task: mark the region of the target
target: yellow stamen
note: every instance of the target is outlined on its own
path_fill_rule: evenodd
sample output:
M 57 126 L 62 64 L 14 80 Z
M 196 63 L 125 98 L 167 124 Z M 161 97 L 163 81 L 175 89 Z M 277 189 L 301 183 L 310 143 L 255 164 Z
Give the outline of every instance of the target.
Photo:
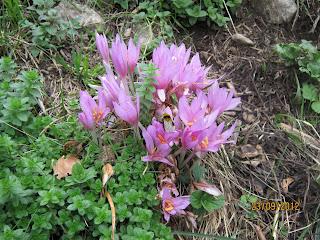
M 194 123 L 194 121 L 189 121 L 188 123 L 187 121 L 187 126 L 191 127 Z
M 93 117 L 95 122 L 98 123 L 102 120 L 103 112 L 104 111 L 98 110 L 94 110 L 93 113 Z
M 197 137 L 196 136 L 192 134 L 191 137 L 192 141 L 196 141 Z
M 209 140 L 208 142 L 208 137 L 205 137 L 203 141 L 200 143 L 200 147 L 203 149 L 204 149 L 208 148 Z
M 174 205 L 172 201 L 168 199 L 167 198 L 164 202 L 164 210 L 168 212 L 173 210 L 174 209 Z
M 157 137 L 159 140 L 161 144 L 163 144 L 167 143 L 167 142 L 163 135 L 159 133 L 158 132 Z

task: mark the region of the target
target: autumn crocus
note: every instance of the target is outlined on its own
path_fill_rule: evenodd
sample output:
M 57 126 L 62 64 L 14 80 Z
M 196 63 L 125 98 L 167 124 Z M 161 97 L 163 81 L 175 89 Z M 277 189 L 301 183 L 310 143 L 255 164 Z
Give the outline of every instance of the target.
M 203 118 L 206 112 L 207 106 L 207 100 L 205 95 L 201 92 L 199 92 L 196 98 L 193 99 L 190 105 L 189 104 L 187 99 L 186 96 L 182 96 L 179 100 L 178 106 L 179 112 L 179 116 L 185 125 L 190 127 L 191 126 L 199 119 Z
M 214 124 L 202 134 L 201 139 L 195 150 L 198 154 L 202 152 L 217 152 L 221 146 L 223 144 L 228 143 L 232 143 L 233 141 L 228 140 L 231 136 L 234 131 L 236 124 L 234 123 L 230 128 L 225 131 L 223 131 L 224 127 L 224 123 L 222 123 L 217 126 L 218 125 Z
M 120 75 L 121 79 L 124 79 L 128 73 L 128 71 L 133 74 L 134 69 L 136 66 L 138 61 L 140 49 L 140 43 L 136 46 L 130 38 L 129 42 L 128 47 L 126 45 L 119 35 L 116 35 L 116 39 L 115 40 L 112 44 L 110 51 L 111 58 L 115 69 L 118 74 Z
M 163 191 L 164 189 L 168 189 L 172 192 L 175 197 L 179 196 L 179 193 L 176 186 L 172 180 L 170 178 L 166 177 L 160 180 L 160 185 L 161 189 L 160 194 L 162 197 Z
M 140 52 L 140 43 L 139 43 L 136 45 L 134 44 L 132 39 L 130 39 L 128 45 L 128 62 L 129 72 L 132 73 L 133 73 L 138 61 Z
M 147 151 L 148 155 L 143 157 L 142 160 L 146 162 L 152 162 L 152 161 L 164 163 L 171 166 L 174 166 L 167 158 L 171 151 L 171 149 L 169 145 L 167 144 L 161 144 L 157 145 L 156 146 L 155 141 L 147 130 L 143 128 L 142 130 L 142 134 L 145 141 Z
M 112 46 L 110 50 L 110 53 L 113 64 L 116 71 L 120 76 L 121 78 L 125 78 L 128 72 L 128 51 L 126 45 L 123 41 L 117 33 L 115 41 L 112 42 Z
M 110 94 L 112 101 L 117 101 L 118 99 L 119 93 L 121 88 L 120 87 L 119 81 L 117 81 L 115 77 L 112 72 L 113 71 L 107 71 L 106 75 L 102 77 L 100 77 L 101 82 L 104 89 Z
M 165 44 L 164 42 L 161 42 L 159 47 L 154 50 L 153 52 L 152 59 L 153 63 L 157 69 L 155 72 L 155 86 L 157 90 L 157 93 L 161 101 L 164 102 L 165 100 L 165 93 L 168 88 L 170 85 L 173 78 L 177 71 L 175 64 L 173 64 L 172 59 L 172 54 L 169 49 Z
M 137 96 L 136 100 L 136 104 L 133 102 L 131 96 L 127 95 L 124 89 L 120 89 L 117 101 L 113 103 L 115 112 L 119 118 L 120 118 L 128 123 L 133 126 L 137 126 L 139 121 L 139 116 L 140 106 L 139 97 Z
M 101 87 L 98 91 L 98 105 L 96 102 L 89 94 L 87 91 L 80 91 L 80 104 L 82 111 L 84 111 L 79 114 L 79 120 L 83 125 L 86 129 L 92 129 L 96 127 L 94 126 L 100 125 L 106 116 L 110 111 L 110 110 L 107 106 L 107 99 L 105 94 L 102 88 Z
M 171 146 L 173 145 L 173 141 L 178 137 L 179 133 L 180 132 L 175 131 L 169 132 L 165 131 L 165 130 L 162 124 L 154 119 L 153 118 L 152 125 L 149 125 L 147 129 L 148 132 L 154 140 L 156 144 L 156 145 L 165 144 Z
M 241 103 L 240 98 L 234 98 L 233 95 L 234 95 L 233 91 L 229 91 L 225 88 L 220 88 L 217 82 L 215 82 L 210 88 L 208 92 L 208 103 L 211 109 L 215 109 L 213 110 L 219 109 L 219 114 L 220 114 L 225 111 L 234 109 L 237 106 Z
M 166 188 L 165 187 L 162 191 L 162 211 L 163 209 L 164 218 L 167 222 L 169 221 L 171 216 L 177 215 L 181 215 L 185 214 L 184 208 L 185 209 L 189 206 L 190 202 L 190 196 L 184 196 L 176 197 L 172 197 L 170 189 Z
M 101 35 L 96 32 L 96 44 L 98 51 L 100 54 L 105 64 L 106 62 L 106 65 L 109 61 L 109 51 L 107 39 L 105 35 Z

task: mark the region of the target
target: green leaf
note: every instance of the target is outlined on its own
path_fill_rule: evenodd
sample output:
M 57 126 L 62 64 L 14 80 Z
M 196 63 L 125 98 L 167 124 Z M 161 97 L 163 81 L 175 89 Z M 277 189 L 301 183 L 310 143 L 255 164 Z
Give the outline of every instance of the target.
M 118 3 L 122 8 L 127 10 L 128 8 L 128 2 L 130 1 L 126 0 L 114 0 L 114 3 Z
M 204 4 L 207 8 L 212 7 L 213 7 L 213 4 L 211 0 L 204 0 Z
M 196 161 L 192 166 L 191 171 L 192 169 L 192 174 L 194 178 L 195 181 L 198 182 L 202 179 L 203 179 L 204 176 L 206 171 L 205 167 L 201 166 L 201 165 L 200 161 Z
M 203 17 L 207 16 L 207 12 L 203 10 L 200 9 L 202 8 L 198 5 L 196 5 L 192 8 L 187 8 L 186 11 L 189 16 L 197 18 Z
M 173 0 L 172 2 L 176 8 L 180 9 L 184 9 L 188 7 L 193 4 L 193 1 L 191 0 Z
M 308 100 L 311 101 L 316 101 L 318 97 L 318 91 L 316 87 L 314 85 L 310 84 L 303 84 L 302 90 L 302 94 L 303 98 Z
M 315 112 L 320 114 L 320 101 L 315 101 L 317 102 L 313 102 L 311 105 L 312 110 Z
M 192 192 L 190 200 L 191 202 L 192 207 L 197 208 L 195 209 L 200 209 L 202 206 L 201 197 L 202 199 L 203 193 L 203 192 L 199 190 L 195 190 L 197 191 Z
M 215 197 L 206 193 L 204 193 L 201 199 L 202 206 L 209 212 L 213 211 L 214 210 L 220 209 L 224 204 L 224 198 L 223 194 L 222 196 Z

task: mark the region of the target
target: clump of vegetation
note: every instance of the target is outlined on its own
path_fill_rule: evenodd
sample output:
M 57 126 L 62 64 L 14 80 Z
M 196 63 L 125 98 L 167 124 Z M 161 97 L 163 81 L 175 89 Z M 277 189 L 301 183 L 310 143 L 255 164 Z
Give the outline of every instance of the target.
M 79 23 L 75 20 L 71 20 L 67 21 L 58 16 L 58 11 L 53 7 L 57 4 L 55 0 L 38 0 L 34 1 L 32 6 L 27 7 L 27 14 L 29 15 L 29 19 L 26 19 L 20 22 L 20 25 L 30 31 L 32 35 L 32 41 L 33 45 L 32 52 L 35 57 L 39 54 L 41 48 L 46 49 L 55 49 L 67 40 L 74 39 L 77 34 L 77 29 L 79 29 Z
M 177 20 L 182 20 L 184 24 L 189 25 L 193 25 L 199 21 L 205 21 L 209 24 L 214 23 L 221 27 L 225 25 L 230 20 L 226 9 L 227 8 L 232 12 L 241 4 L 242 0 L 211 0 L 197 1 L 187 0 L 157 1 L 157 4 L 147 1 L 141 1 L 119 0 L 114 0 L 113 2 L 120 5 L 122 8 L 127 9 L 137 7 L 143 12 L 147 9 L 146 13 L 150 13 L 148 10 L 147 6 L 151 6 L 151 5 L 157 9 L 157 13 L 152 16 L 161 18 L 169 16 Z
M 298 68 L 300 72 L 306 74 L 308 77 L 308 81 L 304 82 L 302 86 L 301 94 L 303 98 L 309 102 L 312 110 L 317 113 L 320 113 L 320 52 L 312 43 L 308 41 L 302 40 L 302 42 L 300 43 L 278 44 L 275 49 L 279 55 L 285 62 L 289 66 Z
M 144 162 L 157 163 L 158 194 L 162 202 L 161 209 L 165 221 L 169 222 L 172 217 L 185 217 L 196 229 L 196 217 L 192 210 L 198 214 L 204 214 L 220 208 L 224 205 L 224 197 L 221 191 L 213 184 L 206 180 L 206 171 L 201 160 L 204 155 L 209 152 L 217 152 L 223 144 L 233 143 L 230 137 L 235 129 L 236 123 L 226 129 L 224 121 L 218 124 L 218 118 L 223 112 L 233 109 L 240 104 L 240 98 L 235 98 L 232 93 L 225 88 L 220 88 L 216 79 L 209 79 L 207 75 L 209 68 L 202 66 L 198 52 L 190 58 L 191 49 L 186 49 L 185 44 L 168 46 L 163 42 L 153 50 L 152 60 L 146 62 L 140 61 L 140 43 L 135 44 L 131 38 L 127 45 L 118 34 L 109 49 L 106 36 L 96 33 L 96 44 L 107 73 L 101 77 L 101 85 L 93 86 L 97 91 L 97 96 L 93 99 L 87 91 L 80 91 L 80 104 L 82 112 L 78 116 L 81 124 L 93 135 L 97 142 L 102 142 L 100 137 L 108 126 L 111 116 L 115 116 L 124 121 L 133 128 L 135 136 L 139 139 L 141 132 L 147 153 L 140 159 Z M 198 191 L 192 191 L 193 187 Z M 193 208 L 189 207 L 190 203 Z
M 101 150 L 79 126 L 77 119 L 73 115 L 60 124 L 48 116 L 37 116 L 37 100 L 41 97 L 42 79 L 35 70 L 18 72 L 16 64 L 7 56 L 0 59 L 0 132 L 0 161 L 1 165 L 0 178 L 0 239 L 44 239 L 57 238 L 80 239 L 88 238 L 109 239 L 111 235 L 112 210 L 101 191 L 103 187 L 102 179 L 103 175 L 102 168 L 104 163 L 101 159 Z M 141 142 L 129 136 L 123 143 L 114 143 L 111 148 L 117 157 L 113 166 L 114 176 L 108 181 L 107 188 L 113 199 L 117 214 L 115 239 L 154 239 L 173 239 L 170 229 L 160 223 L 160 213 L 154 210 L 160 201 L 156 199 L 156 191 L 154 174 L 148 171 L 143 174 L 145 167 L 141 159 L 144 152 Z M 52 168 L 57 165 L 56 160 L 63 160 L 63 155 L 69 160 L 76 159 L 69 176 L 59 176 L 64 169 L 56 170 L 52 174 Z M 82 143 L 85 147 L 74 149 L 66 148 L 68 142 Z M 105 134 L 104 138 L 106 142 L 112 141 L 109 136 Z M 58 173 L 59 178 L 64 178 L 60 179 L 53 175 Z M 62 143 L 66 143 L 64 148 Z

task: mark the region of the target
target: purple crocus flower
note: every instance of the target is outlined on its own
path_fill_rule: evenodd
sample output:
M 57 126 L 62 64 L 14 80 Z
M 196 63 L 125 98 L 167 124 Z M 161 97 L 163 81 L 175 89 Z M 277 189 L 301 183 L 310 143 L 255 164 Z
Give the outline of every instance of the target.
M 113 64 L 117 73 L 120 75 L 121 79 L 125 78 L 128 72 L 133 73 L 138 61 L 140 49 L 140 45 L 139 43 L 136 47 L 134 44 L 131 38 L 129 41 L 128 45 L 128 49 L 126 45 L 119 35 L 117 34 L 114 42 L 112 42 L 112 46 L 110 50 L 110 54 L 112 59 Z
M 164 218 L 167 222 L 169 221 L 171 216 L 185 214 L 184 208 L 185 210 L 190 204 L 190 196 L 188 196 L 172 197 L 170 189 L 166 188 L 165 187 L 162 191 L 162 208 L 164 216 Z
M 140 46 L 141 48 L 140 42 L 137 46 L 135 45 L 134 44 L 132 39 L 130 39 L 128 45 L 128 62 L 129 72 L 132 73 L 133 73 L 138 61 L 140 52 Z
M 229 143 L 233 143 L 233 141 L 228 141 L 228 140 L 232 134 L 236 126 L 236 122 L 227 130 L 223 132 L 224 126 L 224 122 L 219 125 L 213 124 L 210 128 L 206 130 L 198 144 L 196 148 L 195 147 L 196 152 L 217 152 L 222 144 Z
M 154 119 L 153 119 L 152 123 L 153 124 L 148 126 L 147 130 L 157 145 L 164 144 L 171 146 L 173 145 L 173 141 L 179 136 L 179 132 L 175 131 L 169 132 L 165 131 L 163 125 L 159 122 Z
M 107 98 L 102 88 L 101 87 L 98 91 L 98 105 L 96 102 L 89 94 L 87 91 L 80 91 L 80 104 L 82 111 L 84 111 L 79 114 L 79 120 L 83 125 L 86 129 L 91 129 L 95 128 L 96 125 L 100 125 L 101 124 L 103 120 L 110 111 L 110 110 L 107 106 Z
M 137 126 L 137 125 L 139 121 L 139 116 L 140 106 L 139 97 L 137 96 L 136 100 L 136 104 L 134 104 L 131 97 L 126 94 L 124 89 L 120 89 L 117 102 L 113 102 L 114 108 L 115 111 L 119 118 L 120 118 L 130 124 L 130 125 Z
M 169 49 L 165 44 L 163 41 L 159 44 L 161 45 L 153 51 L 152 61 L 157 69 L 155 73 L 156 73 L 155 80 L 156 80 L 155 87 L 158 89 L 166 90 L 170 85 L 172 79 L 176 73 L 176 68 L 174 64 L 172 64 L 172 55 Z
M 96 32 L 96 45 L 99 52 L 104 62 L 107 63 L 109 62 L 109 51 L 108 44 L 105 34 L 101 35 Z
M 175 197 L 179 196 L 179 193 L 176 186 L 172 180 L 170 178 L 166 177 L 162 179 L 161 178 L 160 183 L 161 189 L 160 194 L 162 197 L 163 191 L 164 189 L 168 189 L 172 192 Z
M 186 96 L 182 96 L 179 100 L 178 107 L 180 120 L 181 119 L 185 125 L 190 127 L 191 126 L 199 119 L 203 118 L 206 112 L 207 108 L 207 97 L 201 92 L 199 92 L 196 98 L 195 97 L 189 106 Z
M 107 71 L 106 75 L 102 77 L 100 77 L 101 82 L 104 89 L 110 94 L 112 101 L 117 101 L 118 99 L 119 93 L 121 88 L 119 83 L 116 79 L 111 70 Z
M 220 88 L 217 82 L 215 82 L 210 88 L 208 92 L 208 103 L 211 109 L 215 110 L 219 109 L 219 114 L 220 114 L 225 111 L 234 109 L 237 106 L 241 103 L 240 98 L 235 98 L 233 97 L 234 93 L 233 91 L 229 91 L 225 88 Z
M 115 41 L 112 42 L 112 46 L 110 50 L 110 53 L 113 64 L 116 71 L 120 76 L 122 79 L 125 78 L 128 72 L 128 51 L 126 45 L 123 41 L 117 33 Z
M 170 146 L 167 144 L 163 144 L 155 145 L 155 141 L 154 140 L 148 131 L 144 128 L 142 128 L 142 134 L 146 144 L 146 148 L 148 153 L 149 154 L 141 159 L 146 162 L 152 161 L 161 162 L 167 164 L 171 166 L 175 166 L 166 158 L 170 154 L 171 150 Z

